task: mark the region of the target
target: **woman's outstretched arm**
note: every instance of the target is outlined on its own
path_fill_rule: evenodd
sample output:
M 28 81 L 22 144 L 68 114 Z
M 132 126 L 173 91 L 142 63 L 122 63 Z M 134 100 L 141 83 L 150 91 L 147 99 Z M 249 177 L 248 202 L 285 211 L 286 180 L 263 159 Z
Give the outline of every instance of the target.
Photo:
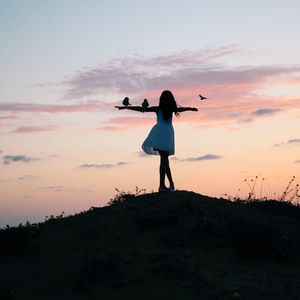
M 177 112 L 194 111 L 198 111 L 198 109 L 193 107 L 178 107 L 177 110 Z
M 118 108 L 120 110 L 126 109 L 131 110 L 142 112 L 158 112 L 158 108 L 157 106 L 147 107 L 149 108 L 144 108 L 140 106 L 115 106 L 115 108 Z

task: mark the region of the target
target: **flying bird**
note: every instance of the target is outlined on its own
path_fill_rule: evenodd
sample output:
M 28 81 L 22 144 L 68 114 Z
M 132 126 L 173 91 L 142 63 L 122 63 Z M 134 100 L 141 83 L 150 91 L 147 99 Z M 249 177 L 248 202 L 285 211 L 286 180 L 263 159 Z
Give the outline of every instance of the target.
M 199 93 L 200 100 L 204 100 L 209 98 L 203 96 L 200 94 Z
M 144 99 L 144 100 L 142 104 L 143 109 L 144 108 L 148 108 L 149 107 L 149 103 L 147 99 Z
M 129 102 L 129 98 L 127 97 L 125 97 L 122 102 L 123 105 L 126 106 L 131 105 Z

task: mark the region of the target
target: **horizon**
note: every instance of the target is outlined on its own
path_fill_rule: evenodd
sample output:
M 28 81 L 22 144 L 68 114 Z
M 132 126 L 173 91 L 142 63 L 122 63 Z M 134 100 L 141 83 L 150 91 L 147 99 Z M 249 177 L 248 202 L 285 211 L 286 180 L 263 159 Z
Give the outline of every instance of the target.
M 262 195 L 281 195 L 292 177 L 300 178 L 300 139 L 299 130 L 300 108 L 300 43 L 296 42 L 295 34 L 300 25 L 300 3 L 296 1 L 273 1 L 242 3 L 232 0 L 222 3 L 214 1 L 204 4 L 195 0 L 164 2 L 154 1 L 148 3 L 131 0 L 124 3 L 120 1 L 91 1 L 87 4 L 67 0 L 46 2 L 33 0 L 27 3 L 13 1 L 0 3 L 0 31 L 3 48 L 0 54 L 1 66 L 0 97 L 0 227 L 32 221 L 43 221 L 45 216 L 76 213 L 94 206 L 104 206 L 115 194 L 115 189 L 132 192 L 136 186 L 149 192 L 156 191 L 159 185 L 159 157 L 143 155 L 141 145 L 156 121 L 155 114 L 115 110 L 114 105 L 121 105 L 123 97 L 128 96 L 134 105 L 140 105 L 145 97 L 153 105 L 157 105 L 160 94 L 165 89 L 172 90 L 178 105 L 197 107 L 199 112 L 185 112 L 172 120 L 175 130 L 175 155 L 170 161 L 176 188 L 219 198 L 226 194 L 234 197 L 240 188 L 241 197 L 247 196 L 249 188 L 245 182 L 259 176 L 257 190 L 264 179 Z M 199 101 L 199 93 L 210 99 Z

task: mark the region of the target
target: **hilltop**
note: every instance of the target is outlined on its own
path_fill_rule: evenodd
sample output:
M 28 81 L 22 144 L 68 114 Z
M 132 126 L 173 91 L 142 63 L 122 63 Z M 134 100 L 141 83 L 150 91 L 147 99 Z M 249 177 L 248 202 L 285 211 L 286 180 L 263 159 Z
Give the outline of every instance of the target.
M 42 223 L 0 230 L 0 299 L 134 299 L 152 300 L 185 299 L 241 299 L 245 300 L 260 299 L 300 299 L 300 239 L 299 235 L 300 215 L 300 207 L 285 202 L 273 201 L 232 202 L 224 199 L 217 199 L 186 191 L 162 194 L 156 193 L 137 195 L 120 193 L 111 202 L 109 206 L 91 209 L 73 216 L 52 218 Z

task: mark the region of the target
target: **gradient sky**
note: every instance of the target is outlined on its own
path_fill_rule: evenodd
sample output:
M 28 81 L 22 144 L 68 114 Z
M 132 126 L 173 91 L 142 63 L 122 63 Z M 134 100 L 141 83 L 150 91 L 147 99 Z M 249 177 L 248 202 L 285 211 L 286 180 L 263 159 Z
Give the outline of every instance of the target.
M 292 176 L 300 177 L 300 41 L 300 1 L 215 1 L 166 1 L 137 1 L 133 0 L 81 1 L 72 0 L 28 1 L 0 0 L 0 159 L 0 226 L 27 221 L 39 221 L 52 214 L 57 215 L 63 211 L 68 214 L 103 205 L 115 195 L 115 188 L 131 192 L 137 186 L 150 192 L 158 188 L 158 157 L 142 155 L 140 146 L 155 122 L 155 115 L 115 110 L 114 105 L 120 104 L 124 96 L 129 96 L 133 104 L 139 105 L 145 97 L 155 106 L 163 89 L 172 90 L 179 105 L 198 107 L 199 113 L 186 112 L 174 120 L 176 140 L 176 153 L 171 162 L 175 184 L 178 188 L 218 197 L 226 193 L 234 197 L 240 188 L 240 195 L 246 195 L 249 191 L 245 179 L 249 181 L 258 175 L 257 193 L 267 196 L 281 193 Z M 208 101 L 200 102 L 198 98 L 199 92 L 209 97 Z

